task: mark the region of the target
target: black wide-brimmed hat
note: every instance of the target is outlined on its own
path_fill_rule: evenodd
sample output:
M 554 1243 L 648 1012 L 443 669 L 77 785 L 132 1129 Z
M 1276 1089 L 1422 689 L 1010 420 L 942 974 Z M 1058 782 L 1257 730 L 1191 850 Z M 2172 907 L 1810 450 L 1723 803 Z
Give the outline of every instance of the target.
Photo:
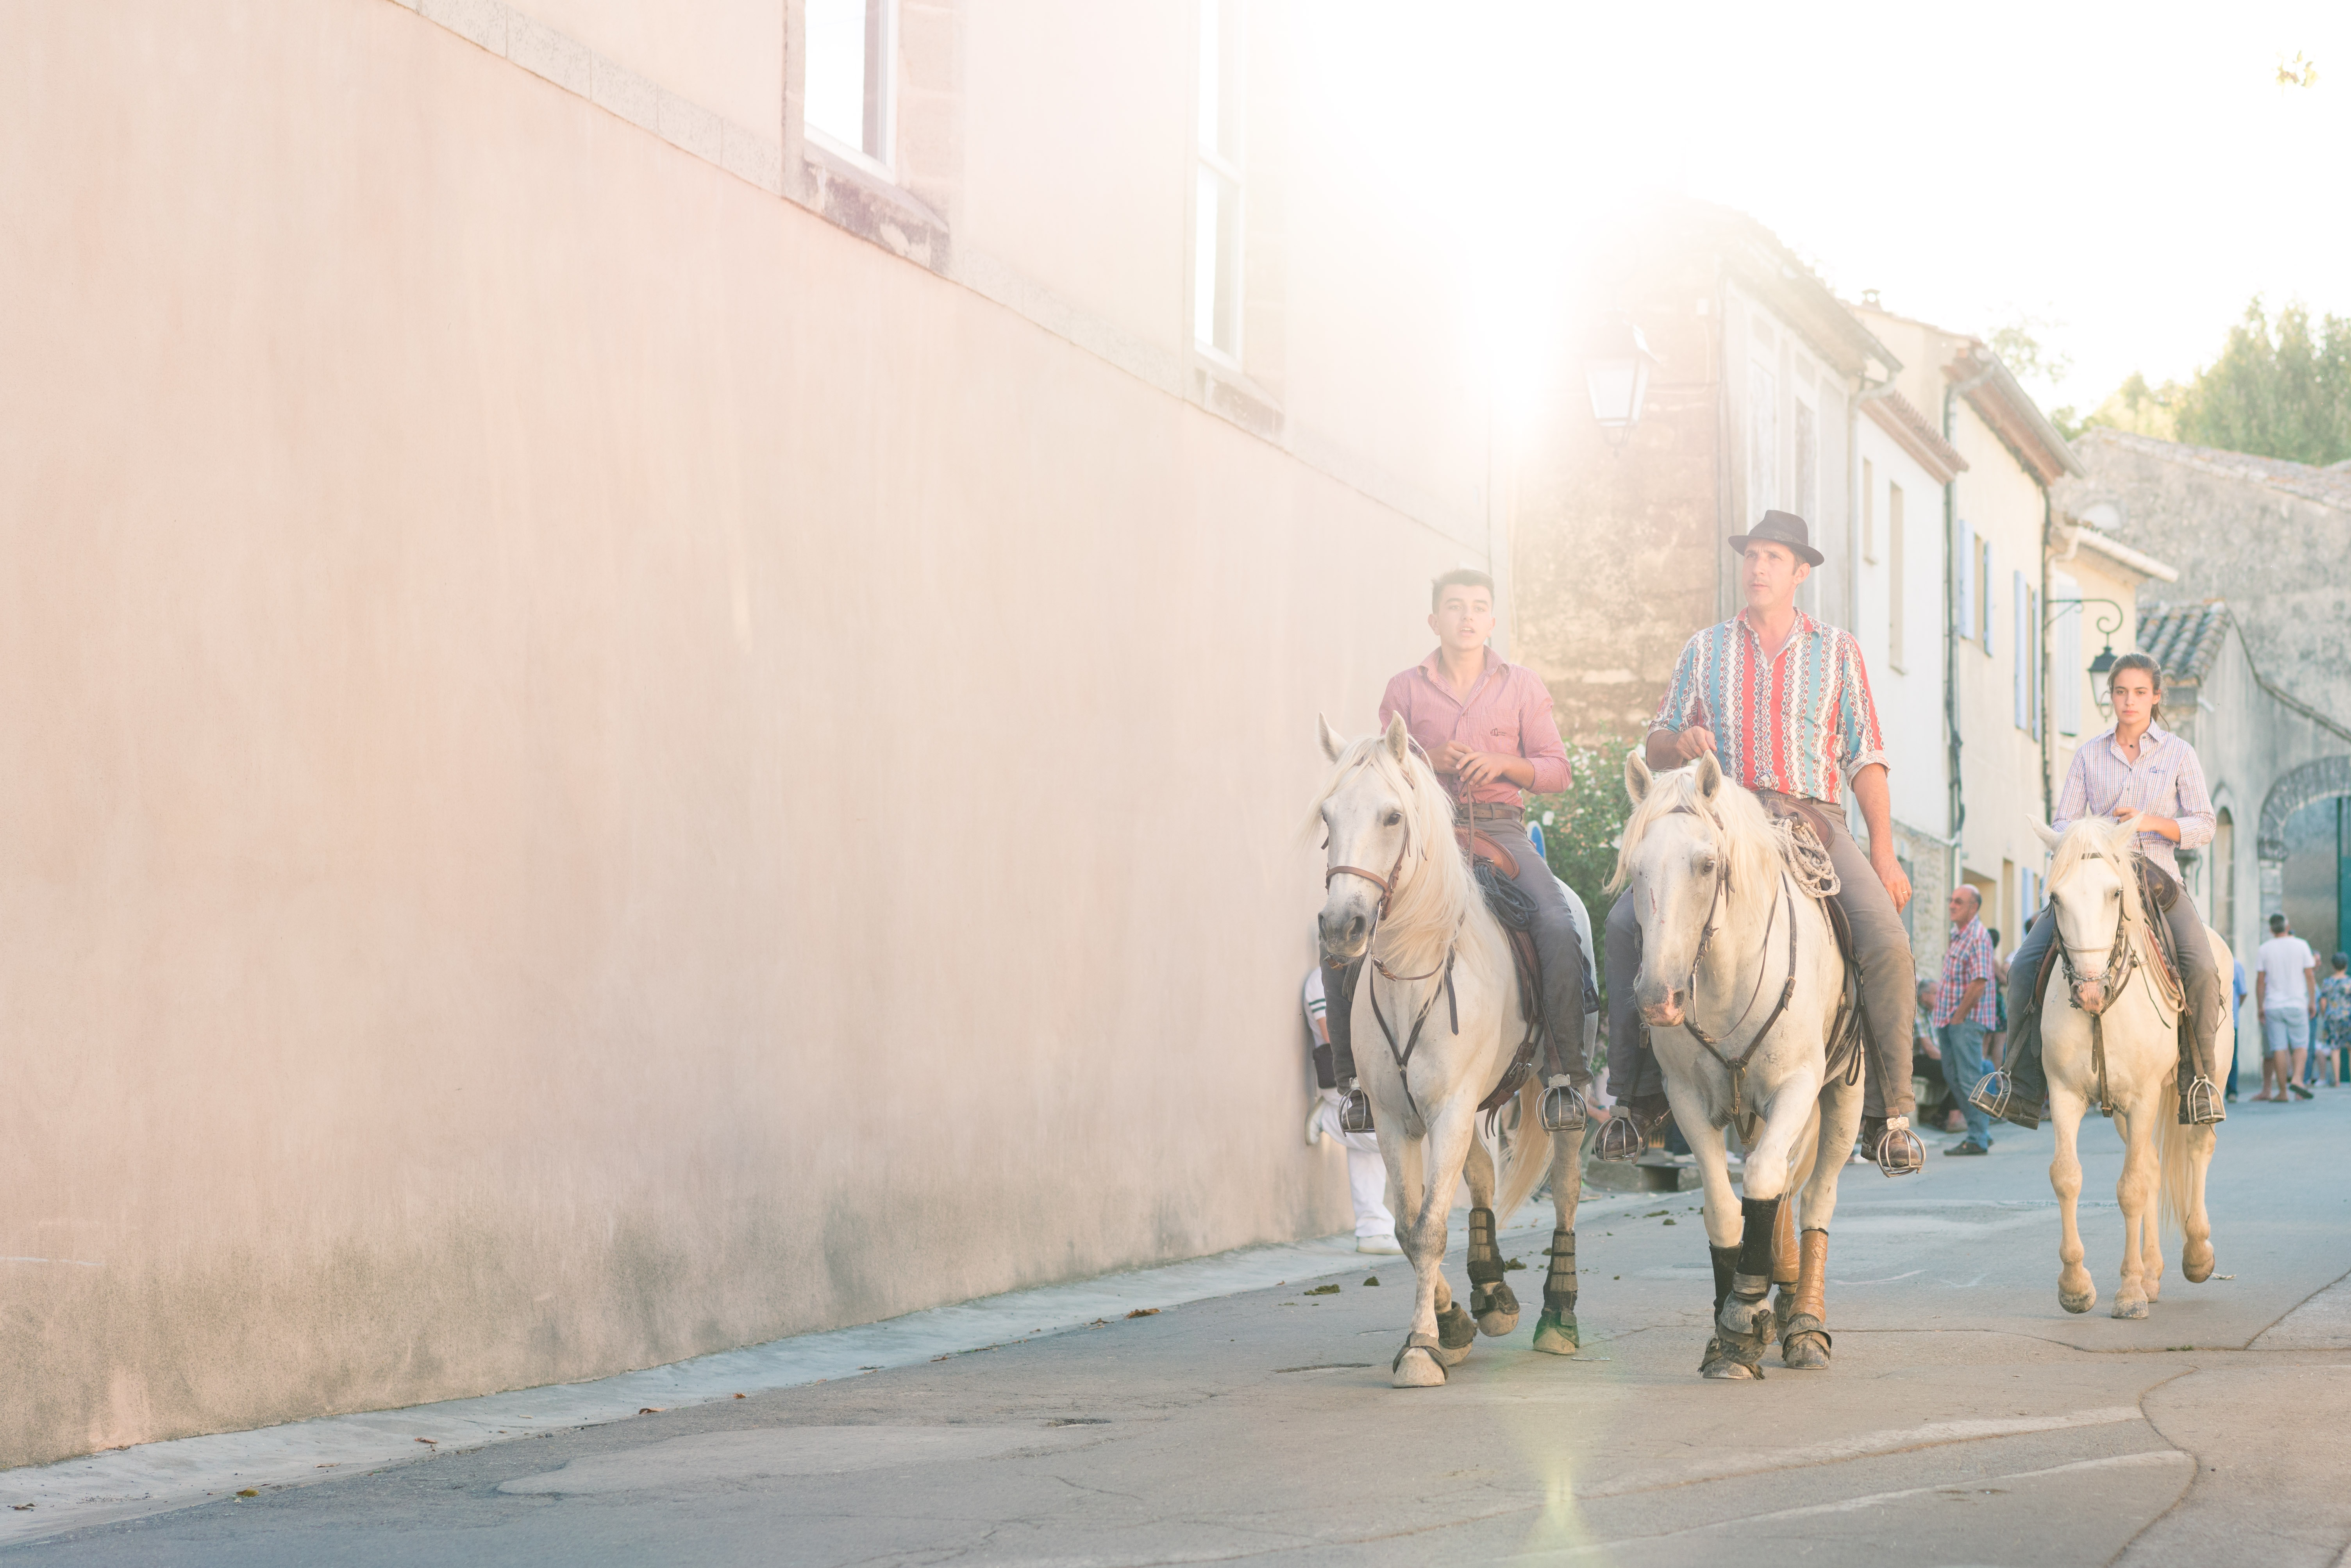
M 1824 556 L 1810 545 L 1806 522 L 1800 517 L 1787 511 L 1769 510 L 1750 533 L 1731 536 L 1728 542 L 1734 550 L 1743 554 L 1750 542 L 1772 542 L 1786 546 L 1800 559 L 1815 567 L 1823 563 Z

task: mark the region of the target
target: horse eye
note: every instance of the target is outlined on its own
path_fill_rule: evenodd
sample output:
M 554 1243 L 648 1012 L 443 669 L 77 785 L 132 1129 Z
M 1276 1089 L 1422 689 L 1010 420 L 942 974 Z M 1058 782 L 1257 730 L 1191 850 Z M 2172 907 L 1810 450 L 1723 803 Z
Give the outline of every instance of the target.
M 1400 824 L 1403 819 L 1400 810 L 1391 810 L 1384 818 L 1384 825 L 1391 827 Z

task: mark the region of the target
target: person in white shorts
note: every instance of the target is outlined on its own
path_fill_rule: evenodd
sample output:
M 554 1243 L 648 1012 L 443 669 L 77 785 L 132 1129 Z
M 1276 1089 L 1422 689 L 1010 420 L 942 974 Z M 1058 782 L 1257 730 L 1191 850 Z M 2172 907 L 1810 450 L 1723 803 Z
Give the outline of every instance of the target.
M 2299 1081 L 2310 1037 L 2310 1020 L 2315 999 L 2315 955 L 2302 938 L 2290 935 L 2285 915 L 2274 913 L 2268 920 L 2272 936 L 2258 948 L 2256 990 L 2266 1050 L 2263 1092 L 2253 1099 L 2291 1103 L 2293 1095 L 2314 1098 Z M 2273 1071 L 2276 1080 L 2274 1092 L 2271 1092 Z
M 1311 1041 L 1319 1093 L 1305 1123 L 1304 1137 L 1309 1147 L 1316 1147 L 1326 1135 L 1335 1140 L 1345 1152 L 1356 1222 L 1357 1251 L 1374 1254 L 1400 1254 L 1402 1250 L 1395 1237 L 1395 1221 L 1384 1200 L 1387 1171 L 1380 1155 L 1375 1133 L 1347 1134 L 1339 1123 L 1342 1100 L 1335 1084 L 1328 1034 L 1322 971 L 1319 966 L 1310 969 L 1303 983 L 1303 1008 Z

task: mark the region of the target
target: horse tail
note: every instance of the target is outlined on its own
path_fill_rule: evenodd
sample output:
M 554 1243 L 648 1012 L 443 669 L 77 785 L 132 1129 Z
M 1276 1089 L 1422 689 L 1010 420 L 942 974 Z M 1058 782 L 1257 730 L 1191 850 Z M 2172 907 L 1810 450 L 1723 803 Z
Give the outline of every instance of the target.
M 2157 1113 L 2162 1118 L 2158 1144 L 2160 1193 L 2158 1207 L 2159 1233 L 2167 1245 L 2184 1237 L 2184 1218 L 2195 1210 L 2196 1176 L 2190 1144 L 2199 1128 L 2181 1124 L 2178 1116 L 2179 1083 L 2175 1076 L 2169 1091 L 2158 1097 Z
M 1506 1160 L 1498 1184 L 1495 1212 L 1501 1224 L 1529 1199 L 1550 1167 L 1553 1137 L 1541 1130 L 1540 1108 L 1544 1082 L 1541 1075 L 1531 1075 L 1517 1093 L 1515 1126 L 1506 1136 Z

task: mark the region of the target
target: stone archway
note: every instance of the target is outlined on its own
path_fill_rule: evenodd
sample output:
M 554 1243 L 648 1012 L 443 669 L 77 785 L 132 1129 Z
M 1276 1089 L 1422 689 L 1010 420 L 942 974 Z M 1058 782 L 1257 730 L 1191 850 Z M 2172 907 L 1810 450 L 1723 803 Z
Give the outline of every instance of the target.
M 2262 915 L 2276 913 L 2283 908 L 2286 821 L 2301 807 L 2336 796 L 2351 795 L 2351 756 L 2325 758 L 2287 770 L 2273 781 L 2262 803 L 2258 828 L 2257 850 Z

